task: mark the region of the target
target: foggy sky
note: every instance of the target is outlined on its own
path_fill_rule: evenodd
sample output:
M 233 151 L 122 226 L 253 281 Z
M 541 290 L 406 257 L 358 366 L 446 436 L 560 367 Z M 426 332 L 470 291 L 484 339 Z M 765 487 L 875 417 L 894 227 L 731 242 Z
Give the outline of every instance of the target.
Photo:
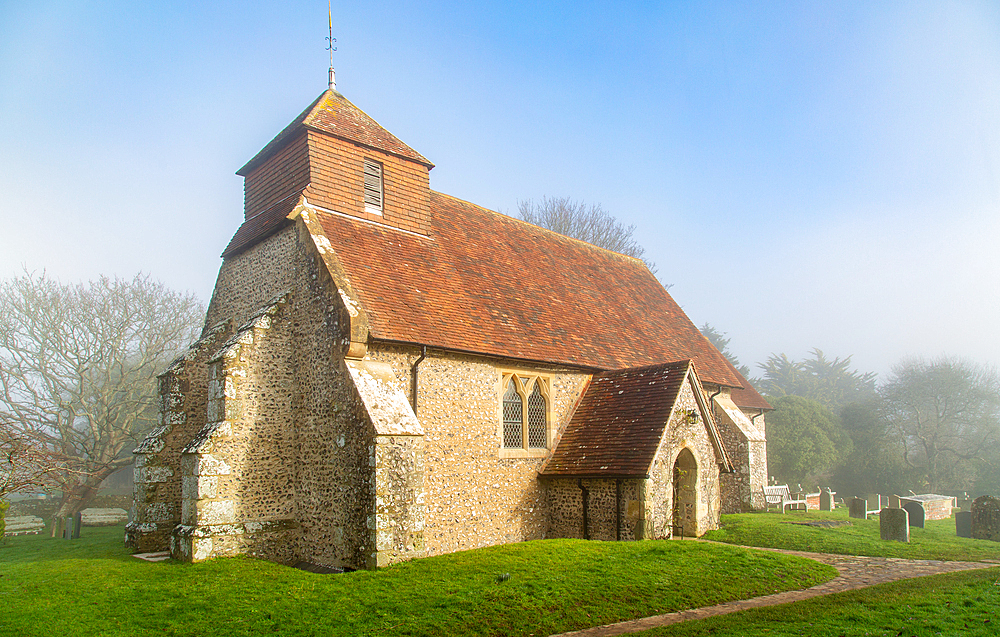
M 798 358 L 817 346 L 830 356 L 851 356 L 858 369 L 885 374 L 902 356 L 950 354 L 1000 364 L 1000 300 L 1000 7 L 990 2 L 768 3 L 565 3 L 539 8 L 533 3 L 370 3 L 333 6 L 338 88 L 357 105 L 432 162 L 431 188 L 512 214 L 519 199 L 564 195 L 600 204 L 636 230 L 672 294 L 698 326 L 707 321 L 728 334 L 732 351 L 752 367 L 774 351 Z M 42 268 L 66 281 L 142 271 L 208 301 L 226 244 L 242 220 L 242 180 L 233 173 L 326 88 L 326 2 L 122 3 L 0 0 L 0 278 Z

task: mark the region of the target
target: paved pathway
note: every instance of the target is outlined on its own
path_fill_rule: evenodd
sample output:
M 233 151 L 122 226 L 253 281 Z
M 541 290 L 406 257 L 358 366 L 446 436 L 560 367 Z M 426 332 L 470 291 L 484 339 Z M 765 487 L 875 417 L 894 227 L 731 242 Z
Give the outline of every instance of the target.
M 551 637 L 607 637 L 642 631 L 687 621 L 722 615 L 753 608 L 778 605 L 849 590 L 859 589 L 877 584 L 905 579 L 952 572 L 995 567 L 996 563 L 923 560 L 914 560 L 895 558 L 850 556 L 771 549 L 762 549 L 809 558 L 835 567 L 840 574 L 834 579 L 807 589 L 791 591 L 650 617 L 560 634 Z

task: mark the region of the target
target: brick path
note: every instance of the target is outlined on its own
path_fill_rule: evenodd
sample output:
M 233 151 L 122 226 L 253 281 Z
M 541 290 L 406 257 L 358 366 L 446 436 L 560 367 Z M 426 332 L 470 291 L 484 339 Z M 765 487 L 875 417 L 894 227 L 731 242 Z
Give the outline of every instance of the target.
M 754 608 L 778 605 L 849 590 L 859 589 L 877 584 L 905 579 L 952 572 L 995 567 L 996 563 L 923 560 L 914 560 L 895 558 L 850 556 L 772 549 L 761 549 L 809 558 L 835 567 L 840 574 L 834 579 L 807 589 L 791 591 L 650 617 L 560 634 L 551 637 L 607 637 L 642 631 L 687 621 L 706 618 Z

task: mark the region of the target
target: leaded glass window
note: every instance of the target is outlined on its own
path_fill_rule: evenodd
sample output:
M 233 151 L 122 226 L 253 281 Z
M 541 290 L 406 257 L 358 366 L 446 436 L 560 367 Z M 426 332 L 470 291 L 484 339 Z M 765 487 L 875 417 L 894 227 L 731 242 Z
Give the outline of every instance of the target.
M 548 447 L 548 379 L 541 377 L 523 376 L 519 374 L 512 374 L 504 377 L 502 401 L 502 447 L 506 449 L 543 450 Z
M 523 448 L 523 405 L 522 398 L 516 387 L 514 379 L 512 377 L 508 382 L 503 398 L 503 446 L 507 448 Z
M 541 393 L 538 382 L 536 382 L 532 391 L 528 398 L 528 411 L 527 415 L 528 439 L 528 444 L 529 448 L 546 448 L 546 410 L 545 399 Z

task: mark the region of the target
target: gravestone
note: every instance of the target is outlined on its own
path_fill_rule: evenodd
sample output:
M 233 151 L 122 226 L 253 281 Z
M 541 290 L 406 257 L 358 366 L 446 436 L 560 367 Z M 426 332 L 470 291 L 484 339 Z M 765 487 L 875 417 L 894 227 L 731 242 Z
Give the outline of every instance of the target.
M 971 512 L 971 508 L 973 500 L 969 497 L 967 493 L 963 492 L 962 496 L 957 498 L 959 507 L 962 512 Z
M 956 535 L 959 537 L 972 538 L 972 513 L 968 511 L 960 511 L 955 514 L 956 524 Z
M 880 495 L 876 494 L 866 494 L 865 498 L 867 503 L 867 511 L 880 511 L 883 507 L 883 499 Z
M 893 495 L 888 496 L 888 508 L 898 509 L 902 508 L 901 503 L 899 496 Z
M 820 502 L 819 509 L 822 511 L 833 511 L 833 494 L 829 488 L 822 488 L 820 495 Z
M 902 507 L 908 514 L 909 526 L 913 527 L 924 528 L 925 516 L 925 511 L 923 506 L 921 503 L 913 501 L 905 501 Z
M 908 512 L 904 509 L 885 508 L 880 511 L 880 536 L 883 541 L 894 541 L 909 542 L 909 527 Z
M 1000 499 L 990 496 L 982 496 L 974 500 L 971 513 L 972 537 L 976 539 L 982 539 L 994 541 L 1000 541 Z
M 867 519 L 867 505 L 866 500 L 855 497 L 849 501 L 849 518 Z

